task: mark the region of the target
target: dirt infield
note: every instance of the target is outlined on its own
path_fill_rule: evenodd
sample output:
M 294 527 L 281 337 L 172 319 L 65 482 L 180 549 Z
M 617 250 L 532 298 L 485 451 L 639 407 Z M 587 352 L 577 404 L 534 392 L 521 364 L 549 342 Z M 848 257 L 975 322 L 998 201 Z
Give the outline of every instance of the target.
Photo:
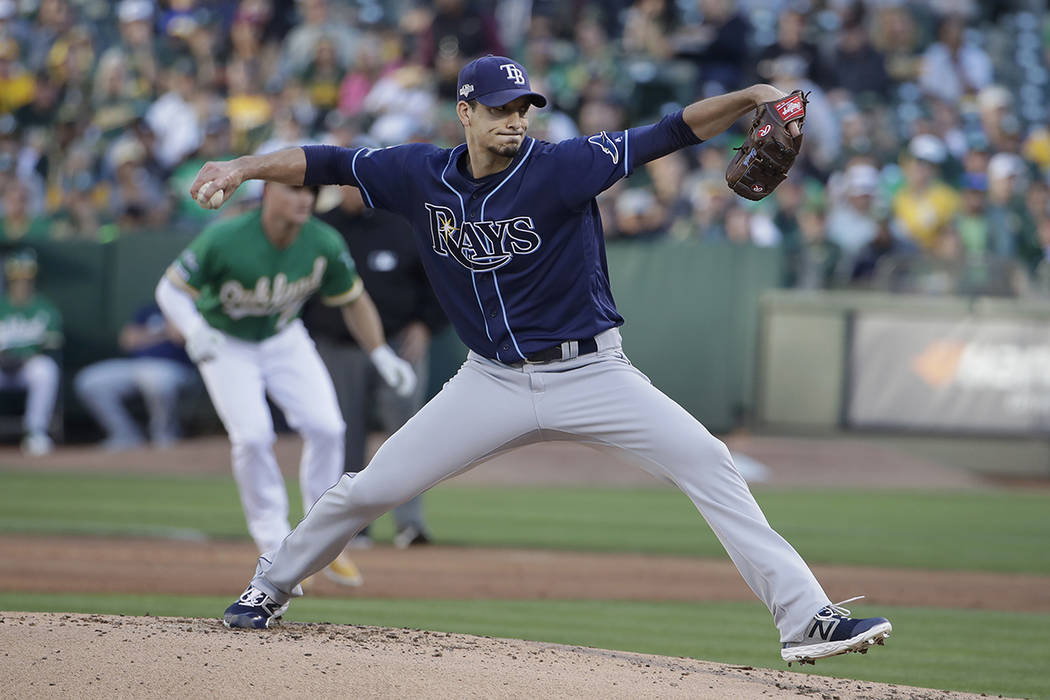
M 5 650 L 0 679 L 6 696 L 20 698 L 69 697 L 92 699 L 159 697 L 171 698 L 318 697 L 416 698 L 592 698 L 633 700 L 637 698 L 714 698 L 732 700 L 757 698 L 923 699 L 950 700 L 982 696 L 718 664 L 694 660 L 456 634 L 328 624 L 289 624 L 267 631 L 228 631 L 216 620 L 37 613 L 0 613 L 0 646 Z
M 293 623 L 260 633 L 226 631 L 217 620 L 0 612 L 0 685 L 9 697 L 324 697 L 331 696 L 459 698 L 751 698 L 755 697 L 958 698 L 975 696 L 664 657 L 433 632 Z M 317 576 L 307 594 L 325 597 L 471 599 L 755 600 L 730 562 L 679 557 L 429 546 L 403 551 L 381 546 L 354 554 L 365 575 L 365 586 L 347 590 Z M 22 535 L 4 535 L 0 540 L 0 591 L 192 594 L 230 596 L 240 591 L 254 567 L 255 552 L 250 542 Z M 951 489 L 980 487 L 982 480 L 962 472 L 868 446 L 766 438 L 740 438 L 729 446 L 760 464 L 762 481 L 774 485 L 908 486 Z M 1050 577 L 820 566 L 814 570 L 832 596 L 864 592 L 871 603 L 1050 612 Z M 494 460 L 456 480 L 465 484 L 597 484 L 628 487 L 657 484 L 648 474 L 588 448 L 562 444 L 531 447 Z M 229 472 L 228 445 L 223 437 L 191 441 L 169 450 L 113 454 L 67 447 L 44 459 L 28 460 L 12 450 L 0 450 L 0 468 L 69 471 L 224 474 Z M 283 436 L 276 445 L 280 463 L 294 475 L 300 442 Z M 866 465 L 879 463 L 877 479 Z
M 986 484 L 982 478 L 959 469 L 859 440 L 821 440 L 740 435 L 725 440 L 741 465 L 758 463 L 763 471 L 754 478 L 745 473 L 751 482 L 779 486 L 852 486 L 857 487 L 963 489 L 978 488 Z M 661 484 L 654 477 L 610 453 L 565 441 L 526 446 L 497 457 L 456 478 L 454 483 L 480 485 L 554 485 L 651 486 Z M 186 441 L 165 450 L 140 449 L 117 453 L 82 447 L 61 447 L 48 457 L 36 458 L 24 457 L 15 447 L 0 447 L 0 468 L 29 469 L 40 471 L 88 471 L 169 474 L 230 474 L 229 444 L 223 435 Z M 286 475 L 295 477 L 302 443 L 296 435 L 283 434 L 274 446 L 278 461 Z
M 353 556 L 366 576 L 364 586 L 346 589 L 318 576 L 311 584 L 309 595 L 328 597 L 465 599 L 583 599 L 704 601 L 752 601 L 756 600 L 728 559 L 717 560 L 664 556 L 446 547 L 433 546 L 405 551 L 386 546 L 357 552 Z M 256 555 L 250 542 L 193 542 L 151 539 L 6 535 L 0 539 L 0 591 L 120 593 L 157 593 L 232 596 L 241 591 L 254 569 Z M 813 569 L 833 599 L 860 592 L 866 595 L 865 606 L 876 604 L 1050 612 L 1050 576 L 908 570 L 823 565 Z

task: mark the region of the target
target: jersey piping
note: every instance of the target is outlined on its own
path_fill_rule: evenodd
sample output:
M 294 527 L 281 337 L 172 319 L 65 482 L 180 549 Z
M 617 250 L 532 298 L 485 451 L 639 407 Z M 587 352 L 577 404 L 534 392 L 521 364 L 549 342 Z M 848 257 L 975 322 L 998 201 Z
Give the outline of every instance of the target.
M 481 220 L 485 220 L 485 207 L 489 199 L 507 182 L 511 179 L 518 170 L 528 159 L 535 144 L 535 139 L 530 139 L 529 146 L 524 156 L 514 168 L 483 200 L 480 209 L 479 215 Z M 514 333 L 510 326 L 506 308 L 499 287 L 497 271 L 492 271 L 494 285 L 500 305 L 503 319 L 509 335 L 516 351 L 519 357 L 524 361 L 525 357 L 519 346 Z
M 448 161 L 441 174 L 441 179 L 445 186 L 457 196 L 461 206 L 461 227 L 466 220 L 465 205 L 462 196 L 446 179 L 445 174 L 455 158 L 459 145 L 450 152 Z M 471 270 L 471 275 L 472 283 L 486 335 L 490 342 L 494 342 L 489 329 L 483 305 L 477 287 L 475 275 L 475 271 Z
M 364 184 L 357 174 L 356 167 L 356 159 L 364 152 L 371 153 L 372 149 L 361 149 L 356 152 L 351 162 L 351 168 L 354 179 L 358 184 L 360 189 L 364 195 L 369 207 L 375 209 L 373 201 Z
M 630 174 L 629 165 L 630 161 L 629 156 L 629 137 L 630 129 L 624 129 L 624 177 L 628 177 Z

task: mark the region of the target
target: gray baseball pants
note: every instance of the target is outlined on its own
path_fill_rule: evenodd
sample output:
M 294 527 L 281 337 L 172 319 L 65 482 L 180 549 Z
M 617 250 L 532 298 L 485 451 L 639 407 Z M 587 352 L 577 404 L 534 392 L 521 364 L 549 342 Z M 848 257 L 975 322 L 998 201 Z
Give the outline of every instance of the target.
M 619 332 L 614 329 L 598 335 L 598 352 L 567 360 L 510 367 L 469 352 L 466 362 L 442 390 L 382 446 L 369 465 L 355 476 L 345 475 L 315 503 L 306 516 L 275 552 L 261 557 L 253 584 L 283 604 L 299 582 L 330 563 L 358 531 L 380 515 L 442 481 L 516 446 L 547 440 L 575 440 L 619 450 L 622 455 L 654 475 L 671 481 L 691 499 L 730 555 L 746 582 L 772 613 L 782 641 L 797 641 L 815 612 L 831 602 L 801 557 L 769 524 L 736 468 L 726 446 L 676 403 L 652 386 L 647 377 L 633 366 L 621 350 Z
M 407 422 L 418 410 L 424 402 L 428 376 L 428 359 L 413 363 L 418 385 L 409 397 L 400 396 L 382 380 L 367 353 L 357 345 L 335 342 L 319 336 L 315 341 L 319 353 L 331 376 L 342 415 L 346 424 L 346 445 L 343 471 L 354 473 L 361 471 L 365 465 L 370 409 L 374 408 L 383 432 L 393 433 Z M 398 531 L 411 526 L 422 532 L 427 530 L 423 518 L 422 497 L 415 497 L 393 508 L 395 526 Z M 398 352 L 401 346 L 396 339 L 391 339 L 390 345 Z

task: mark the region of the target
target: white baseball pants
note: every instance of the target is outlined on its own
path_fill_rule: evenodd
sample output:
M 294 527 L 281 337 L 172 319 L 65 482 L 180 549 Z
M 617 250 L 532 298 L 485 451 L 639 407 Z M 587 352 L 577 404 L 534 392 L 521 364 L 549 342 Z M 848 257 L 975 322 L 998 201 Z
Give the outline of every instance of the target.
M 38 354 L 29 358 L 21 368 L 10 374 L 0 372 L 0 389 L 17 388 L 26 390 L 26 400 L 23 418 L 23 425 L 26 433 L 47 433 L 52 417 L 57 397 L 60 379 L 60 369 L 54 359 L 47 355 Z
M 298 583 L 334 559 L 353 535 L 379 515 L 436 484 L 508 449 L 540 440 L 581 440 L 616 450 L 642 468 L 675 484 L 690 498 L 724 546 L 747 583 L 772 613 L 783 642 L 798 639 L 816 611 L 831 602 L 802 559 L 769 525 L 733 462 L 728 449 L 680 406 L 656 389 L 622 352 L 616 329 L 597 336 L 599 351 L 576 359 L 510 367 L 470 352 L 464 365 L 439 393 L 383 445 L 370 464 L 355 477 L 345 476 L 320 499 L 271 557 L 261 558 L 254 584 L 283 603 Z
M 287 492 L 273 450 L 276 437 L 266 394 L 281 408 L 289 425 L 301 435 L 304 441 L 299 476 L 305 511 L 343 474 L 345 424 L 340 414 L 331 380 L 302 324 L 297 320 L 275 335 L 260 342 L 248 342 L 229 336 L 214 359 L 200 364 L 199 369 L 213 403 L 230 437 L 233 471 L 250 533 L 261 553 L 274 550 L 289 532 Z

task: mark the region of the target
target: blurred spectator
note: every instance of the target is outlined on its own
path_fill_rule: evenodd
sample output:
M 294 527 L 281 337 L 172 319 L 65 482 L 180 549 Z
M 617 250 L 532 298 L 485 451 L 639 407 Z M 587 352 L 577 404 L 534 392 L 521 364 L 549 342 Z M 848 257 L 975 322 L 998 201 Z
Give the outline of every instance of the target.
M 871 35 L 874 47 L 885 56 L 887 71 L 893 81 L 900 83 L 915 81 L 918 77 L 921 63 L 920 48 L 921 37 L 911 10 L 907 3 L 882 3 L 874 5 L 875 12 Z
M 882 100 L 890 96 L 891 82 L 885 66 L 885 57 L 871 42 L 864 23 L 863 6 L 858 4 L 853 12 L 849 13 L 840 32 L 831 63 L 830 70 L 834 76 L 833 84 L 851 91 L 859 95 L 876 96 Z
M 1045 180 L 1050 182 L 1050 128 L 1043 126 L 1036 126 L 1029 133 L 1023 145 L 1023 154 L 1026 159 L 1036 165 Z
M 802 235 L 802 242 L 789 264 L 790 276 L 788 281 L 791 286 L 802 289 L 829 289 L 838 286 L 842 280 L 842 252 L 838 244 L 828 239 L 824 213 L 818 209 L 810 207 L 803 209 L 799 217 L 799 224 Z
M 610 40 L 602 23 L 592 16 L 584 16 L 574 27 L 574 37 L 577 54 L 570 57 L 563 76 L 564 88 L 558 93 L 559 105 L 566 109 L 575 110 L 581 103 L 592 100 L 609 101 L 617 98 L 617 83 L 620 78 L 619 63 L 615 42 Z M 581 127 L 582 133 L 589 133 L 586 128 Z
M 23 422 L 25 431 L 22 449 L 30 456 L 46 455 L 53 450 L 53 442 L 48 433 L 57 395 L 60 376 L 59 364 L 49 353 L 57 350 L 61 345 L 61 314 L 51 302 L 35 291 L 37 268 L 36 254 L 31 249 L 25 248 L 9 254 L 4 261 L 6 293 L 0 300 L 0 389 L 23 389 L 27 392 Z
M 503 55 L 505 51 L 501 43 L 494 16 L 489 9 L 489 3 L 475 3 L 468 0 L 435 0 L 432 4 L 432 17 L 429 27 L 419 38 L 419 60 L 426 66 L 435 67 L 439 58 L 443 54 L 457 57 L 459 65 L 479 56 L 488 54 Z
M 627 189 L 618 196 L 615 205 L 615 229 L 620 239 L 641 240 L 655 238 L 667 233 L 667 220 L 665 211 L 650 188 L 635 187 Z
M 374 37 L 365 37 L 357 46 L 352 68 L 346 72 L 339 87 L 338 104 L 339 111 L 346 115 L 357 115 L 363 111 L 365 99 L 377 81 L 386 74 L 400 66 L 403 58 L 399 53 L 389 58 L 383 56 L 383 43 Z
M 977 96 L 978 111 L 983 138 L 993 151 L 1018 151 L 1020 133 L 1020 123 L 1014 110 L 1014 100 L 1009 90 L 1000 85 L 988 85 Z
M 1044 297 L 1050 297 L 1050 217 L 1044 217 L 1037 222 L 1036 228 L 1041 254 L 1035 265 L 1032 275 L 1034 291 Z
M 93 239 L 100 225 L 100 214 L 104 209 L 109 196 L 109 186 L 98 178 L 98 166 L 92 149 L 84 144 L 76 144 L 64 151 L 66 158 L 53 169 L 49 179 L 47 197 L 49 209 L 53 212 L 49 237 L 55 239 Z
M 94 79 L 91 101 L 91 114 L 92 124 L 108 139 L 115 138 L 144 112 L 147 102 L 136 95 L 136 91 L 129 75 L 124 55 L 119 52 L 107 52 L 100 60 Z
M 938 41 L 929 46 L 923 54 L 919 79 L 920 85 L 924 93 L 955 104 L 963 97 L 975 94 L 992 81 L 992 64 L 985 50 L 966 38 L 966 22 L 961 15 L 951 14 L 942 18 L 938 30 Z
M 912 139 L 906 154 L 902 155 L 903 183 L 893 200 L 893 210 L 903 233 L 923 250 L 932 251 L 941 230 L 953 219 L 959 208 L 959 196 L 955 190 L 938 179 L 938 169 L 947 157 L 946 148 L 940 140 L 930 134 L 921 134 Z
M 800 216 L 805 200 L 805 193 L 799 174 L 792 174 L 776 189 L 773 196 L 776 207 L 773 222 L 780 234 L 781 260 L 781 284 L 786 287 L 794 287 L 797 277 L 797 272 L 794 266 L 804 241 L 799 223 Z
M 65 105 L 74 108 L 84 107 L 91 90 L 93 72 L 96 67 L 96 52 L 91 35 L 88 29 L 82 26 L 73 26 L 54 41 L 46 55 L 44 69 L 55 81 L 62 91 Z
M 370 130 L 371 137 L 377 142 L 385 144 L 407 142 L 424 133 L 431 123 L 437 99 L 428 73 L 420 66 L 409 64 L 389 73 L 377 82 L 365 100 L 365 109 L 375 117 Z
M 45 127 L 50 127 L 57 119 L 62 97 L 62 87 L 47 71 L 41 71 L 35 78 L 32 97 L 29 101 L 14 110 L 15 121 L 21 129 Z
M 301 21 L 285 38 L 283 44 L 283 60 L 285 73 L 289 75 L 301 74 L 315 57 L 317 47 L 323 40 L 329 42 L 335 52 L 335 60 L 342 70 L 350 65 L 352 47 L 356 46 L 360 38 L 359 32 L 342 17 L 335 17 L 329 0 L 299 0 L 297 4 L 301 13 Z
M 762 50 L 756 58 L 756 70 L 759 80 L 763 82 L 773 82 L 777 79 L 774 67 L 775 62 L 794 62 L 790 72 L 797 77 L 806 79 L 827 88 L 835 86 L 835 74 L 822 55 L 818 47 L 805 39 L 806 17 L 804 13 L 795 9 L 788 9 L 780 14 L 778 18 L 776 41 Z
M 990 249 L 997 255 L 1004 258 L 1031 259 L 1032 249 L 1030 242 L 1035 237 L 1026 210 L 1023 188 L 1026 184 L 1023 161 L 1013 153 L 997 153 L 988 161 L 987 182 L 988 204 L 987 212 L 990 236 Z
M 86 366 L 77 373 L 74 382 L 76 395 L 107 434 L 101 446 L 113 452 L 141 446 L 145 442 L 142 432 L 124 405 L 125 400 L 137 393 L 143 397 L 147 411 L 149 438 L 154 447 L 167 447 L 175 443 L 180 436 L 177 411 L 177 403 L 180 392 L 199 380 L 199 375 L 183 349 L 183 340 L 154 303 L 141 306 L 119 332 L 119 345 L 128 357 L 105 360 Z
M 316 46 L 314 55 L 301 74 L 301 81 L 306 94 L 312 103 L 318 110 L 321 118 L 329 111 L 337 106 L 339 100 L 340 86 L 343 79 L 344 70 L 339 64 L 336 50 L 330 39 L 322 38 Z
M 688 219 L 692 206 L 682 185 L 688 172 L 689 165 L 685 154 L 678 150 L 668 155 L 650 162 L 644 167 L 652 182 L 652 190 L 658 203 L 665 213 L 666 225 L 670 233 L 680 238 L 688 235 Z
M 14 38 L 0 36 L 0 114 L 11 113 L 28 104 L 32 101 L 35 88 L 35 79 L 32 73 L 21 63 L 21 51 L 18 43 Z
M 170 211 L 170 201 L 161 183 L 144 168 L 147 155 L 146 148 L 136 139 L 125 137 L 115 144 L 110 155 L 110 163 L 114 173 L 113 188 L 110 195 L 109 213 L 111 218 L 117 221 L 120 232 L 128 232 L 148 228 L 158 228 L 166 221 Z
M 268 123 L 273 113 L 273 106 L 263 90 L 262 79 L 257 64 L 251 61 L 235 59 L 226 66 L 226 85 L 227 89 L 226 114 L 231 124 L 233 145 L 238 152 L 251 152 L 261 139 L 261 133 Z
M 970 286 L 965 263 L 964 252 L 957 232 L 952 224 L 948 224 L 939 230 L 931 248 L 921 267 L 913 272 L 912 287 L 910 291 L 927 294 L 943 295 L 968 291 Z
M 153 20 L 154 8 L 151 0 L 122 0 L 117 6 L 119 41 L 105 52 L 100 60 L 104 60 L 108 56 L 119 56 L 125 70 L 125 94 L 137 100 L 149 100 L 154 98 L 158 75 L 158 63 L 156 51 Z
M 49 223 L 46 217 L 33 215 L 30 211 L 30 189 L 22 180 L 14 179 L 7 186 L 2 196 L 2 210 L 0 210 L 0 242 L 16 242 L 46 239 L 49 235 Z
M 674 4 L 671 0 L 635 0 L 624 14 L 623 29 L 623 47 L 626 54 L 646 57 L 658 60 L 665 60 L 671 56 L 672 47 L 668 39 L 675 27 Z
M 169 171 L 174 168 L 187 156 L 198 148 L 202 137 L 199 117 L 192 102 L 196 88 L 192 66 L 187 59 L 181 59 L 163 71 L 167 90 L 147 109 L 145 120 L 157 138 L 154 155 L 165 170 Z
M 692 61 L 699 69 L 696 95 L 701 96 L 720 93 L 742 87 L 751 71 L 749 57 L 749 41 L 751 26 L 745 15 L 737 9 L 736 4 L 730 0 L 695 0 L 701 19 L 700 23 L 684 24 L 671 40 L 675 51 L 675 56 Z
M 734 202 L 730 205 L 725 214 L 723 235 L 727 242 L 737 245 L 754 245 L 751 228 L 751 212 Z
M 280 51 L 275 42 L 265 43 L 266 24 L 270 14 L 266 10 L 267 2 L 242 2 L 236 12 L 228 34 L 225 38 L 222 49 L 223 57 L 222 64 L 226 65 L 235 61 L 251 64 L 258 74 L 266 76 L 277 76 L 280 59 Z M 306 60 L 313 54 L 309 53 Z
M 37 68 L 43 65 L 50 51 L 67 33 L 73 29 L 75 21 L 74 12 L 67 0 L 40 0 L 30 39 L 28 59 L 30 66 Z
M 987 256 L 990 248 L 988 215 L 986 207 L 987 179 L 984 175 L 966 174 L 963 179 L 961 210 L 954 224 L 967 257 L 971 259 L 983 258 Z
M 917 252 L 917 247 L 912 243 L 894 234 L 891 224 L 891 218 L 887 215 L 882 215 L 876 221 L 875 237 L 871 240 L 858 252 L 851 271 L 851 283 L 860 286 L 873 286 L 888 291 L 895 291 L 902 283 L 902 278 L 907 275 L 906 259 Z M 892 264 L 883 265 L 884 261 Z
M 9 38 L 14 40 L 23 47 L 29 44 L 31 34 L 29 28 L 20 19 L 18 15 L 18 5 L 16 0 L 0 0 L 0 39 Z
M 828 239 L 838 245 L 847 264 L 851 265 L 864 247 L 875 238 L 878 228 L 876 209 L 879 186 L 879 173 L 872 165 L 861 162 L 850 166 L 844 173 L 844 200 L 839 200 L 832 204 L 826 222 Z

